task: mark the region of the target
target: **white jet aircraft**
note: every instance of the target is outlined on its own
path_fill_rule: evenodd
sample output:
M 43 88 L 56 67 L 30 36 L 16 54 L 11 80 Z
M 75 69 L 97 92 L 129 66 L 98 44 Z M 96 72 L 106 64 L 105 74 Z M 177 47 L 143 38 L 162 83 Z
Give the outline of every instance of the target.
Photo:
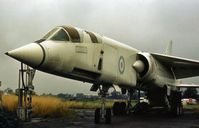
M 111 122 L 111 108 L 105 108 L 105 98 L 109 88 L 115 85 L 119 86 L 124 94 L 128 91 L 130 95 L 135 91 L 132 90 L 137 89 L 142 90 L 146 92 L 149 105 L 143 102 L 137 104 L 134 109 L 135 113 L 145 112 L 147 108 L 156 106 L 165 108 L 165 110 L 177 116 L 181 116 L 183 109 L 181 102 L 181 93 L 178 87 L 179 83 L 178 79 L 196 76 L 199 76 L 199 61 L 177 57 L 169 55 L 171 51 L 171 44 L 166 51 L 166 54 L 160 54 L 143 52 L 139 50 L 114 40 L 98 34 L 70 26 L 58 26 L 47 33 L 44 37 L 39 40 L 6 53 L 9 56 L 38 70 L 48 73 L 67 78 L 85 82 L 92 83 L 91 91 L 95 91 L 99 90 L 102 101 L 102 107 L 95 110 L 95 123 L 99 123 L 102 119 L 107 123 Z M 115 102 L 112 109 L 113 114 L 115 115 L 127 113 L 127 111 L 131 110 L 131 99 L 129 96 L 128 102 Z

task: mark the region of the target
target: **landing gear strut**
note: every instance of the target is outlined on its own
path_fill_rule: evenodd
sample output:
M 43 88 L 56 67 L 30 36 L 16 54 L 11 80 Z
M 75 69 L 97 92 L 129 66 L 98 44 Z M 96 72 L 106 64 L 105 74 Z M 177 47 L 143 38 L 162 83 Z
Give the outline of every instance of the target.
M 174 116 L 179 116 L 183 115 L 183 106 L 181 102 L 181 92 L 179 91 L 174 91 L 171 93 L 170 100 L 170 104 L 171 108 L 170 109 L 170 113 Z
M 97 108 L 95 111 L 95 123 L 97 124 L 101 122 L 101 121 L 105 121 L 105 123 L 110 124 L 111 122 L 111 109 L 109 108 L 105 108 L 105 99 L 108 94 L 108 90 L 110 86 L 106 86 L 102 85 L 100 86 L 99 87 L 99 96 L 101 96 L 101 108 Z
M 131 99 L 133 95 L 134 91 L 135 90 L 129 90 L 128 93 L 127 107 L 127 114 L 130 114 L 133 109 L 133 107 L 131 103 L 131 100 L 133 99 Z
M 31 121 L 32 109 L 32 95 L 34 88 L 33 84 L 33 80 L 35 73 L 36 70 L 29 67 L 28 66 L 24 66 L 22 62 L 21 64 L 21 69 L 19 71 L 19 82 L 17 91 L 18 97 L 18 102 L 17 115 L 20 120 L 25 121 Z

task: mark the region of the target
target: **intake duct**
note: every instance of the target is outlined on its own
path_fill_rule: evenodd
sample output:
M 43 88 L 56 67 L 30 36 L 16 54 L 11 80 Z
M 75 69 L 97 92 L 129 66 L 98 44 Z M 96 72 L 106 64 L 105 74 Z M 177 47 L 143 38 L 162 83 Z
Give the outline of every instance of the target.
M 147 76 L 152 70 L 152 61 L 150 57 L 150 54 L 148 53 L 138 53 L 136 59 L 135 64 L 134 62 L 133 67 L 139 75 L 139 78 L 142 78 Z

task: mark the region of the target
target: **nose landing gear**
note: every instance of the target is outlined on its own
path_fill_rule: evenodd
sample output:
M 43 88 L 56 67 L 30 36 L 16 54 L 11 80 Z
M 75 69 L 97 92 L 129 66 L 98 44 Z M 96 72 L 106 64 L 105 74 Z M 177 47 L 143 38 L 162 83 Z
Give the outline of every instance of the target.
M 95 111 L 95 123 L 97 124 L 101 122 L 102 121 L 103 121 L 107 124 L 110 124 L 111 122 L 111 114 L 112 116 L 111 112 L 111 108 L 106 108 L 105 105 L 106 96 L 108 95 L 108 89 L 111 87 L 109 86 L 102 85 L 100 86 L 99 87 L 99 94 L 98 94 L 101 98 L 101 108 L 97 108 Z

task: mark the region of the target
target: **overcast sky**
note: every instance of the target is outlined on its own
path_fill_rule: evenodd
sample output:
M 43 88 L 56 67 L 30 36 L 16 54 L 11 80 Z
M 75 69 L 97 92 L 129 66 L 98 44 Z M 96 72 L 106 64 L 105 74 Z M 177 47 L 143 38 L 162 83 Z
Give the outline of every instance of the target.
M 38 39 L 55 26 L 64 25 L 72 25 L 80 28 L 87 29 L 127 44 L 143 51 L 162 53 L 170 40 L 173 40 L 173 55 L 199 60 L 199 0 L 0 0 L 0 81 L 2 81 L 3 89 L 9 87 L 13 89 L 17 89 L 18 77 L 18 71 L 20 63 L 15 60 L 4 55 L 5 52 L 19 47 L 32 42 Z M 37 71 L 34 82 L 35 86 L 35 91 L 40 94 L 43 93 L 74 93 L 83 92 L 89 94 L 96 94 L 89 91 L 91 85 L 86 83 L 79 82 L 51 75 Z M 199 77 L 195 77 L 197 78 L 185 80 L 184 82 L 199 84 Z

